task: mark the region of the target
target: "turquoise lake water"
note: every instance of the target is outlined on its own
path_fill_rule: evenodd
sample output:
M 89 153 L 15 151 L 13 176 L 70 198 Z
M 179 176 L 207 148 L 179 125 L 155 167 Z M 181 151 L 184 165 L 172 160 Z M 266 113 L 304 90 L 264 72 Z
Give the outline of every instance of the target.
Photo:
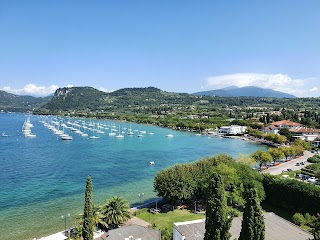
M 143 137 L 130 136 L 126 135 L 123 139 L 109 137 L 106 129 L 106 134 L 100 134 L 101 138 L 94 140 L 82 137 L 72 133 L 73 141 L 63 141 L 40 123 L 41 119 L 37 116 L 30 116 L 31 122 L 35 127 L 31 131 L 38 136 L 33 139 L 25 138 L 21 133 L 21 129 L 26 116 L 22 114 L 0 114 L 0 133 L 5 132 L 10 137 L 0 137 L 0 240 L 18 239 L 22 240 L 49 235 L 64 230 L 64 222 L 60 217 L 69 213 L 73 216 L 83 211 L 85 183 L 88 175 L 92 176 L 93 186 L 93 202 L 98 205 L 115 195 L 125 198 L 131 203 L 139 202 L 139 193 L 144 193 L 143 201 L 157 197 L 153 190 L 153 179 L 157 171 L 177 163 L 191 162 L 204 157 L 224 153 L 237 157 L 242 153 L 249 154 L 258 149 L 264 149 L 264 146 L 240 140 L 202 136 L 196 136 L 189 132 L 180 132 L 158 127 L 129 123 L 115 122 L 116 126 L 124 127 L 147 132 Z M 67 222 L 67 226 L 74 226 L 73 219 L 69 218 Z M 174 138 L 166 138 L 166 134 L 173 134 Z M 149 161 L 155 161 L 155 166 L 150 166 Z M 114 124 L 109 121 L 104 121 L 103 124 Z M 155 135 L 148 135 L 151 131 Z

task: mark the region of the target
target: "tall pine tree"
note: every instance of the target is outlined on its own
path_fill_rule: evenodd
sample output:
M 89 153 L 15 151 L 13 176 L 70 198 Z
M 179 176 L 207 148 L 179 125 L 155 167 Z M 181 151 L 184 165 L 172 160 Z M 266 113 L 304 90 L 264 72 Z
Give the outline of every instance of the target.
M 242 226 L 242 228 L 240 234 L 239 240 L 264 240 L 265 238 L 265 225 L 261 207 L 258 198 L 256 190 L 252 187 L 251 187 L 246 191 L 245 196 L 246 203 L 243 215 Z
M 86 183 L 85 200 L 84 212 L 83 219 L 84 217 L 82 233 L 83 240 L 93 240 L 93 232 L 94 228 L 93 221 L 93 214 L 92 195 L 92 183 L 90 175 L 89 177 L 88 175 Z
M 213 173 L 210 179 L 206 192 L 206 206 L 207 204 L 205 227 L 205 233 L 204 240 L 229 240 L 231 236 L 229 231 L 231 224 L 231 217 L 228 217 L 228 213 L 227 200 L 226 202 L 224 187 L 221 178 L 217 173 Z

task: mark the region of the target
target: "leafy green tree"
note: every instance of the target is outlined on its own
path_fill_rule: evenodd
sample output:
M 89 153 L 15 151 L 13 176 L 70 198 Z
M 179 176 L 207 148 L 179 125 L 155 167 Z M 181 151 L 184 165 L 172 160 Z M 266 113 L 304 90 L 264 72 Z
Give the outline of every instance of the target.
M 296 156 L 302 156 L 304 151 L 304 148 L 302 146 L 298 145 L 293 145 L 292 148 Z
M 292 134 L 288 128 L 281 128 L 278 133 L 283 136 L 285 136 L 290 142 L 291 140 L 293 135 Z
M 205 233 L 204 240 L 229 240 L 231 236 L 229 231 L 231 224 L 231 217 L 229 220 L 228 215 L 227 205 L 226 200 L 224 193 L 224 187 L 221 178 L 217 173 L 213 173 L 209 181 L 209 182 L 206 194 L 206 203 L 207 209 L 206 214 L 205 229 Z
M 116 196 L 115 196 L 110 199 L 106 201 L 104 205 L 102 205 L 101 209 L 102 213 L 104 216 L 104 220 L 108 225 L 112 225 L 115 227 L 119 227 L 121 223 L 122 223 L 131 218 L 130 209 L 128 202 L 121 198 Z
M 245 208 L 244 210 L 242 224 L 242 228 L 240 233 L 239 240 L 264 240 L 265 238 L 265 226 L 264 219 L 262 214 L 262 210 L 259 203 L 256 191 L 253 187 L 250 187 L 246 192 L 245 196 L 246 202 Z
M 311 148 L 311 147 L 310 143 L 303 140 L 299 138 L 295 140 L 293 144 L 293 145 L 298 146 L 304 147 L 302 148 L 306 150 L 312 149 Z
M 94 227 L 92 219 L 93 219 L 93 215 L 92 196 L 92 183 L 90 175 L 89 177 L 88 175 L 86 183 L 85 200 L 84 212 L 83 217 L 83 221 L 82 236 L 84 240 L 92 240 L 93 238 L 93 233 Z
M 292 217 L 293 222 L 297 225 L 300 226 L 305 224 L 306 222 L 306 220 L 304 216 L 302 215 L 304 214 L 299 213 L 295 213 Z
M 275 139 L 274 140 L 275 143 L 282 144 L 286 142 L 287 142 L 287 137 L 282 135 L 277 135 Z
M 274 162 L 275 161 L 282 159 L 284 156 L 283 152 L 280 149 L 276 148 L 270 148 L 269 147 L 268 152 L 271 156 Z
M 278 149 L 282 151 L 286 159 L 287 162 L 288 158 L 288 157 L 292 155 L 293 151 L 291 147 L 286 147 L 282 146 Z
M 259 162 L 260 168 L 261 168 L 263 164 L 265 164 L 272 161 L 272 159 L 271 155 L 267 152 L 265 152 L 261 150 L 257 150 L 257 151 L 251 154 L 251 156 L 258 164 Z
M 245 164 L 250 165 L 250 166 L 255 164 L 255 160 L 250 157 L 249 155 L 241 154 L 240 155 L 240 156 L 237 160 L 241 163 Z

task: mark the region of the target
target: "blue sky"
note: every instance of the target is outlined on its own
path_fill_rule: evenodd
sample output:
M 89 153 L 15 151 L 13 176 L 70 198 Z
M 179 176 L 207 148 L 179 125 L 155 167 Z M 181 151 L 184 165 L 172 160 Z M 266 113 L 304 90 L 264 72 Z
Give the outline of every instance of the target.
M 164 0 L 160 1 L 140 0 L 103 0 L 99 1 L 63 0 L 0 0 L 0 89 L 13 93 L 43 96 L 53 92 L 57 87 L 72 86 L 90 86 L 106 91 L 116 90 L 125 87 L 144 87 L 153 86 L 168 91 L 189 93 L 220 88 L 232 85 L 241 86 L 253 85 L 275 89 L 303 97 L 320 95 L 320 1 L 314 0 L 224 1 L 212 1 Z

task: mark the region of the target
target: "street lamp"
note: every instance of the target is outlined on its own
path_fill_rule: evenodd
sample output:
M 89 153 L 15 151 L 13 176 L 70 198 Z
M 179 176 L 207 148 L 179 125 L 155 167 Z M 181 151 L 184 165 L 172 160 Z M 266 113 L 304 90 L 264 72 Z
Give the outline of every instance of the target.
M 138 195 L 140 199 L 140 205 L 142 202 L 142 198 L 144 195 L 144 193 L 139 193 Z
M 67 226 L 66 221 L 67 223 L 67 218 L 69 218 L 71 216 L 69 212 L 68 214 L 64 216 L 65 215 L 61 215 L 61 219 L 64 220 L 65 224 L 65 233 L 64 231 L 66 237 Z

